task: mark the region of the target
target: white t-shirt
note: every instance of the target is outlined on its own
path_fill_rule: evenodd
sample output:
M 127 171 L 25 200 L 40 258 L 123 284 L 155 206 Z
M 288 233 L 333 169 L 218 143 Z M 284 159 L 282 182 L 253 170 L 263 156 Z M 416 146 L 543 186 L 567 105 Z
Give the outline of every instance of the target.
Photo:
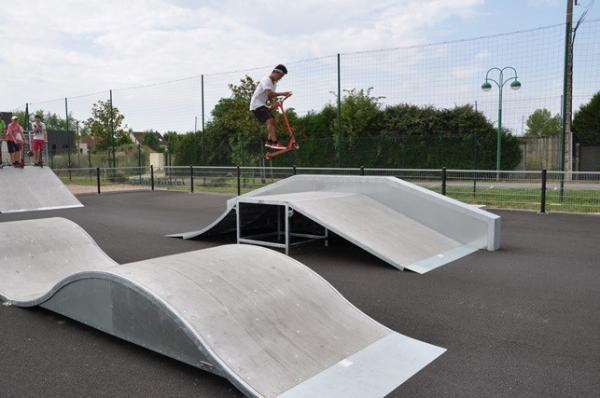
M 45 136 L 44 135 L 46 131 L 46 127 L 44 123 L 39 121 L 39 125 L 37 122 L 33 122 L 32 127 L 32 128 L 34 135 L 33 139 L 36 140 L 44 140 Z
M 269 76 L 262 79 L 257 86 L 251 100 L 250 105 L 250 111 L 254 110 L 262 106 L 267 106 L 267 102 L 268 98 L 267 94 L 267 90 L 276 91 L 276 83 L 271 80 Z

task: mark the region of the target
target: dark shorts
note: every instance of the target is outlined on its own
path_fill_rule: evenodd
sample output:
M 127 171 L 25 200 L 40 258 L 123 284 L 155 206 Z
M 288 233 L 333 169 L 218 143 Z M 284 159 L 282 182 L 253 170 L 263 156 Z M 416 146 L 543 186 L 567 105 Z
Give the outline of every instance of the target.
M 265 106 L 262 106 L 254 110 L 252 110 L 252 112 L 260 122 L 265 122 L 270 119 L 273 119 L 274 117 L 273 113 L 272 113 L 271 109 Z
M 7 141 L 8 152 L 12 154 L 12 153 L 16 153 L 20 151 L 19 145 L 16 142 L 12 141 Z

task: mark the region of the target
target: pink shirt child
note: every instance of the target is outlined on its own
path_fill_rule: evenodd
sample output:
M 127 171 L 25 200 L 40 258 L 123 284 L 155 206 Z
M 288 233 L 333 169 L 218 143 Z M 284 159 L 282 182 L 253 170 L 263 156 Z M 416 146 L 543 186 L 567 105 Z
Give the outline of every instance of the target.
M 23 140 L 23 133 L 24 131 L 22 127 L 18 122 L 14 121 L 8 125 L 6 132 L 6 141 L 22 142 Z

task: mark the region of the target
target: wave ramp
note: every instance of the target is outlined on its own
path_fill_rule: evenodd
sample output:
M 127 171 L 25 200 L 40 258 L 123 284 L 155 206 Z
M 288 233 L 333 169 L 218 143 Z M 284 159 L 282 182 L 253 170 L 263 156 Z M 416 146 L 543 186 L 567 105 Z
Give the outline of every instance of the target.
M 230 245 L 119 265 L 107 256 L 86 232 L 73 222 L 61 217 L 36 220 L 0 223 L 0 246 L 4 255 L 0 260 L 0 298 L 5 304 L 26 307 L 39 305 L 110 334 L 226 378 L 248 397 L 383 397 L 443 353 L 445 349 L 428 344 L 397 333 L 378 323 L 356 308 L 328 283 L 304 265 L 280 253 L 256 246 Z

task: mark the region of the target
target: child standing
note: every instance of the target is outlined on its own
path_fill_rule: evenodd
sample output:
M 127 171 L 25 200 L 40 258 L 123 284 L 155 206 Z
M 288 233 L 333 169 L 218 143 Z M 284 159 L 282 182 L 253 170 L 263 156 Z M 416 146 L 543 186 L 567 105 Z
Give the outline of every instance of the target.
M 41 153 L 47 140 L 47 132 L 45 124 L 42 121 L 42 116 L 38 114 L 39 115 L 35 115 L 34 121 L 32 127 L 32 131 L 34 135 L 32 144 L 34 153 L 34 166 L 42 166 L 42 160 Z
M 17 116 L 12 116 L 11 121 L 7 128 L 6 137 L 8 147 L 8 151 L 10 155 L 12 162 L 12 166 L 21 166 L 23 158 L 22 150 L 24 139 L 24 131 L 22 127 L 19 123 Z

